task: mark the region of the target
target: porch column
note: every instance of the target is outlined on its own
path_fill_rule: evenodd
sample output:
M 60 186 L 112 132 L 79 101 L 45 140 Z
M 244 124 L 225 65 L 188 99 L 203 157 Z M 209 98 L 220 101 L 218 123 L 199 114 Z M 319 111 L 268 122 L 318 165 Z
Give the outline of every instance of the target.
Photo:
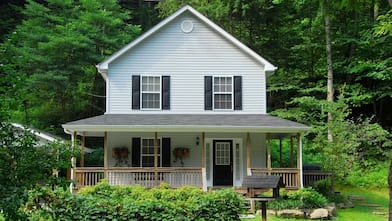
M 158 136 L 157 132 L 155 132 L 154 141 L 154 186 L 158 186 Z
M 76 160 L 74 156 L 72 156 L 71 159 L 71 168 L 70 181 L 71 179 L 70 188 L 70 192 L 73 193 L 74 184 L 75 180 L 75 172 L 76 164 Z M 77 137 L 76 131 L 72 133 L 71 137 L 71 141 L 72 149 L 74 149 L 76 145 L 76 135 Z
M 202 132 L 201 143 L 202 151 L 202 160 L 201 164 L 202 170 L 202 185 L 203 191 L 207 191 L 207 185 L 206 168 L 206 155 L 205 138 L 205 132 Z
M 294 145 L 293 140 L 293 136 L 290 136 L 290 162 L 291 160 L 290 165 L 290 167 L 293 168 L 294 166 L 294 152 L 293 147 Z
M 247 132 L 246 144 L 247 152 L 247 159 L 246 157 L 247 163 L 247 175 L 250 176 L 252 175 L 251 166 L 251 145 L 250 134 L 251 133 Z
M 81 150 L 80 163 L 80 167 L 84 167 L 84 159 L 85 143 L 85 137 L 86 136 L 82 135 L 81 140 Z
M 298 144 L 297 155 L 297 168 L 299 172 L 299 182 L 300 186 L 298 187 L 302 188 L 303 186 L 303 180 L 302 157 L 302 140 L 300 135 L 298 132 L 297 137 Z
M 108 166 L 108 138 L 106 130 L 104 133 L 104 178 L 107 178 L 108 176 L 107 172 Z
M 271 175 L 271 137 L 269 132 L 267 135 L 267 167 L 268 175 Z

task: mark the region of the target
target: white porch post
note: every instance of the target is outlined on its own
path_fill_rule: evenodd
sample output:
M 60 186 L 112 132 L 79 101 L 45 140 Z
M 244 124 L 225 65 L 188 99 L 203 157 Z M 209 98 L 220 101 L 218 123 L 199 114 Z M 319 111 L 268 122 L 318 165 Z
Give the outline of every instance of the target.
M 303 176 L 302 159 L 302 140 L 300 135 L 298 132 L 297 136 L 298 142 L 298 150 L 297 157 L 298 155 L 297 161 L 297 165 L 299 173 L 299 180 L 300 188 L 303 188 Z
M 70 192 L 73 193 L 74 184 L 75 180 L 75 173 L 76 163 L 76 159 L 73 155 L 71 158 L 71 168 L 70 181 L 71 179 L 70 186 Z M 73 132 L 71 136 L 71 141 L 72 149 L 74 149 L 76 145 L 76 132 Z
M 155 187 L 158 186 L 158 136 L 157 132 L 155 132 L 154 139 L 154 185 Z
M 108 168 L 108 135 L 106 131 L 104 133 L 104 178 L 108 178 L 107 170 Z M 108 182 L 110 183 L 109 180 Z

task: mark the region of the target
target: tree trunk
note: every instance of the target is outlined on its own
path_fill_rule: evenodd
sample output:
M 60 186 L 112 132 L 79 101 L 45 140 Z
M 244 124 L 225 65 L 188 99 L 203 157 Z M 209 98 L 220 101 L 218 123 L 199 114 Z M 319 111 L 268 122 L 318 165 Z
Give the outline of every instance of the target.
M 331 36 L 330 27 L 330 23 L 328 5 L 329 5 L 328 0 L 324 0 L 324 12 L 325 30 L 326 44 L 327 64 L 327 101 L 332 102 L 333 102 L 334 98 L 333 79 L 333 73 L 332 58 L 331 39 L 330 34 Z M 331 143 L 333 140 L 333 135 L 332 131 L 330 127 L 330 123 L 332 122 L 333 116 L 331 112 L 328 112 L 328 121 L 329 125 L 328 130 L 328 139 Z
M 389 189 L 389 219 L 387 220 L 392 221 L 392 159 L 391 161 L 389 171 L 388 179 Z

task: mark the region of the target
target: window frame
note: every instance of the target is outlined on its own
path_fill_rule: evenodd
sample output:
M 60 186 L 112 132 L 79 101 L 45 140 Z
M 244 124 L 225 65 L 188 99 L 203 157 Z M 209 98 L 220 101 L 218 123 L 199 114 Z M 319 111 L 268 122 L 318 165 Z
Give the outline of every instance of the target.
M 144 148 L 143 141 L 146 140 L 155 140 L 155 138 L 151 137 L 141 137 L 140 140 L 140 167 L 146 167 L 148 166 L 143 166 L 143 156 L 146 157 L 154 157 L 154 153 L 152 154 L 143 154 L 143 146 Z M 162 167 L 162 139 L 160 138 L 156 139 L 159 140 L 159 152 L 158 157 L 159 167 Z M 152 167 L 154 167 L 153 165 Z M 151 168 L 150 166 L 149 168 Z
M 212 109 L 218 111 L 233 111 L 234 109 L 234 75 L 213 75 L 212 78 Z M 216 92 L 215 89 L 215 78 L 231 78 L 231 92 Z M 231 108 L 226 109 L 216 108 L 215 105 L 215 95 L 231 95 Z
M 144 75 L 140 75 L 140 110 L 162 110 L 162 75 L 151 75 L 148 74 Z M 143 107 L 143 94 L 159 94 L 159 107 L 155 108 L 147 108 Z M 144 91 L 143 88 L 143 78 L 147 78 L 149 77 L 153 77 L 151 78 L 159 77 L 159 90 L 158 92 L 154 91 Z

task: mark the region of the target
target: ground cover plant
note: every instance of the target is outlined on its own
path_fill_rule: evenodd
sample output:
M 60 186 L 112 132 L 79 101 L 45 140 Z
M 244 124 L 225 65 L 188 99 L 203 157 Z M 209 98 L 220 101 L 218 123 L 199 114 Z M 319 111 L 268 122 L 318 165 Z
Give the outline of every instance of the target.
M 243 198 L 232 189 L 227 189 L 205 192 L 199 188 L 193 187 L 185 187 L 178 189 L 173 189 L 166 185 L 162 185 L 158 188 L 154 188 L 149 190 L 140 186 L 132 186 L 122 187 L 109 185 L 105 181 L 93 187 L 82 188 L 78 194 L 72 194 L 65 190 L 61 189 L 52 190 L 47 188 L 39 188 L 29 193 L 29 200 L 24 209 L 30 220 L 138 220 L 136 221 L 149 220 L 240 220 L 238 215 L 244 212 Z

